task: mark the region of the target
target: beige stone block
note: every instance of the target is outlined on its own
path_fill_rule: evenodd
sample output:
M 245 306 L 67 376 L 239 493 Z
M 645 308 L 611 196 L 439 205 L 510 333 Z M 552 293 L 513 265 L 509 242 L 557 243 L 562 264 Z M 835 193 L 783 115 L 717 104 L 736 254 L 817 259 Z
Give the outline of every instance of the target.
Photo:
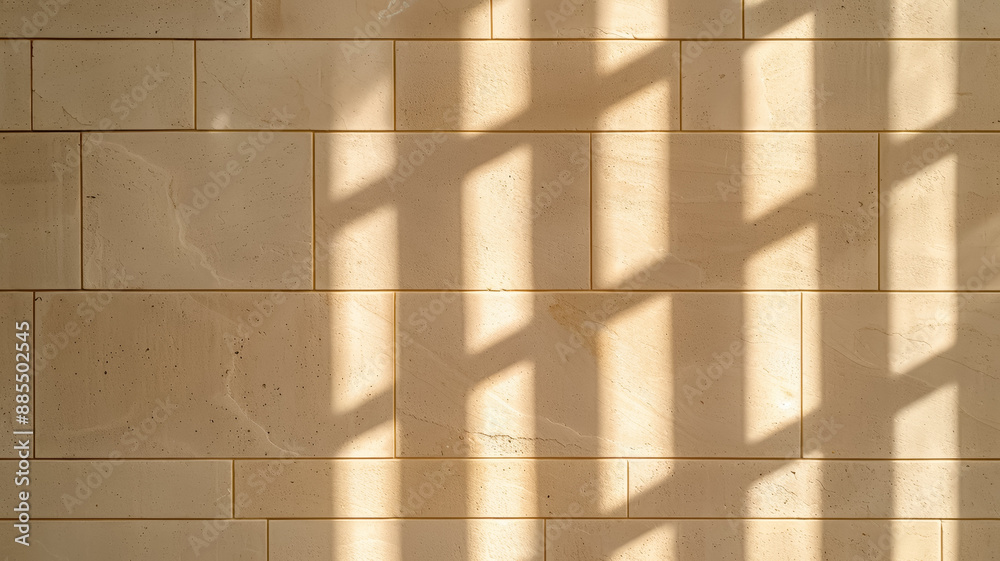
M 654 41 L 633 42 L 621 41 L 582 42 L 578 41 L 481 41 L 467 42 L 445 41 L 400 41 L 396 48 L 396 85 L 397 129 L 427 130 L 443 128 L 451 130 L 665 130 L 678 128 L 678 43 Z
M 0 94 L 0 130 L 26 130 L 31 128 L 31 93 L 30 48 L 27 41 L 16 41 L 0 40 L 0 82 L 4 83 Z
M 746 0 L 746 38 L 993 38 L 1000 36 L 1000 14 L 991 0 L 894 0 L 890 2 L 829 2 L 822 0 Z
M 590 187 L 589 138 L 583 134 L 465 134 L 440 132 L 431 134 L 329 134 L 316 136 L 316 191 L 317 289 L 587 289 L 590 275 Z
M 393 63 L 392 44 L 384 41 L 365 43 L 363 49 L 343 41 L 213 41 L 199 43 L 197 55 L 198 99 L 198 129 L 255 129 L 266 128 L 337 130 L 348 129 L 392 130 L 393 126 Z
M 881 144 L 881 214 L 882 288 L 892 290 L 995 290 L 1000 288 L 1000 197 L 995 187 L 1000 167 L 996 155 L 1000 148 L 1000 140 L 992 134 L 959 134 L 944 132 L 921 134 L 883 134 Z
M 1000 491 L 994 483 L 1000 472 L 1000 461 L 931 461 L 749 460 L 629 460 L 629 513 L 631 517 L 732 518 L 979 518 L 995 516 L 1000 504 Z
M 940 559 L 940 523 L 935 521 L 811 520 L 687 520 L 665 521 L 643 520 L 549 520 L 546 526 L 546 559 L 552 561 L 643 561 L 653 559 L 668 561 L 768 561 L 776 559 L 795 559 L 801 561 L 818 561 L 879 559 L 891 554 L 892 559 L 915 561 L 931 561 Z
M 492 459 L 376 460 L 327 460 L 237 461 L 235 467 L 236 516 L 242 518 L 308 518 L 465 517 L 469 518 L 622 517 L 626 515 L 627 463 L 623 460 L 514 460 Z
M 122 460 L 110 458 L 95 460 L 59 461 L 40 460 L 32 462 L 30 469 L 30 503 L 32 516 L 45 519 L 60 518 L 230 518 L 232 514 L 232 466 L 230 461 L 201 460 L 179 461 L 146 461 Z M 14 487 L 12 478 L 6 484 L 3 494 L 4 504 L 17 505 L 16 494 L 26 488 Z M 0 462 L 6 472 L 12 474 L 18 471 L 15 461 Z
M 846 229 L 858 209 L 877 209 L 877 140 L 875 134 L 834 134 L 624 133 L 594 135 L 594 288 L 705 289 L 877 289 L 878 252 L 875 227 Z
M 14 543 L 12 531 L 8 532 L 9 538 L 0 542 L 0 554 L 19 561 L 123 561 L 127 560 L 158 561 L 192 561 L 206 559 L 225 561 L 267 561 L 267 521 L 206 520 L 104 521 L 60 521 L 50 520 L 32 521 L 29 540 L 32 546 L 26 547 Z
M 46 40 L 33 42 L 33 100 L 32 115 L 34 129 L 79 130 L 143 129 L 175 129 L 192 128 L 194 123 L 193 84 L 193 41 L 154 41 Z
M 806 454 L 813 457 L 882 458 L 995 458 L 1000 455 L 1000 414 L 995 405 L 1000 393 L 1000 380 L 991 374 L 1000 356 L 1000 294 L 895 293 L 891 294 L 806 294 L 804 304 L 804 433 L 811 445 L 806 447 Z
M 1000 44 L 990 41 L 722 41 L 698 43 L 695 50 L 685 49 L 683 64 L 683 128 L 692 130 L 1000 130 L 1000 100 L 994 94 L 1000 87 L 1000 75 L 991 71 L 974 72 L 967 69 L 992 69 L 1000 65 Z
M 685 536 L 696 531 L 691 525 L 691 521 L 616 520 L 583 520 L 561 519 L 546 521 L 546 544 L 545 559 L 555 561 L 636 561 L 654 559 L 665 561 L 676 561 L 680 559 L 699 559 L 698 555 L 691 556 L 692 551 L 684 551 L 685 556 L 681 557 L 680 544 Z
M 966 521 L 944 520 L 942 524 L 943 542 L 943 561 L 966 561 L 981 560 L 986 561 L 994 558 L 1000 549 L 1000 521 Z
M 397 295 L 397 453 L 402 456 L 648 456 L 724 456 L 799 457 L 799 300 L 797 295 L 773 293 L 740 294 L 532 293 L 488 294 L 406 293 Z
M 101 133 L 84 136 L 84 287 L 102 289 L 140 288 L 147 289 L 254 289 L 311 288 L 312 230 L 311 139 L 309 133 L 275 133 L 261 131 L 234 133 L 194 132 L 172 133 Z
M 26 424 L 17 423 L 15 417 L 18 413 L 15 407 L 22 405 L 15 401 L 17 395 L 26 394 L 31 402 L 34 398 L 33 385 L 34 375 L 33 366 L 35 349 L 32 293 L 22 292 L 0 292 L 0 323 L 5 331 L 3 335 L 9 346 L 4 349 L 8 381 L 0 386 L 0 403 L 7 404 L 10 412 L 0 416 L 0 434 L 4 435 L 0 449 L 0 458 L 16 458 L 20 451 L 14 448 L 27 440 L 33 453 L 34 447 L 30 442 L 32 435 L 15 435 L 12 431 L 32 431 L 33 408 L 31 403 L 26 404 L 28 408 Z M 28 372 L 19 372 L 18 364 L 28 364 Z M 17 336 L 21 333 L 27 333 L 22 337 Z
M 499 0 L 493 5 L 495 38 L 563 38 L 638 39 L 697 38 L 704 40 L 741 37 L 741 3 L 734 0 L 657 0 L 650 2 L 641 2 L 634 0 L 614 0 L 599 3 L 595 0 L 545 0 L 540 2 L 527 0 Z
M 256 0 L 254 7 L 254 37 L 269 38 L 341 38 L 354 40 L 347 48 L 362 51 L 370 47 L 372 39 L 411 38 L 490 38 L 490 4 L 474 0 L 445 0 L 438 2 L 427 2 L 423 0 L 387 2 L 380 0 L 364 0 L 348 3 L 331 3 L 324 0 Z
M 270 561 L 324 561 L 332 559 L 390 559 L 398 561 L 426 561 L 509 560 L 542 561 L 543 520 L 469 520 L 273 520 L 269 526 Z
M 38 349 L 37 439 L 39 457 L 102 458 L 114 453 L 127 458 L 203 458 L 318 456 L 392 456 L 392 294 L 270 293 L 181 293 L 89 292 L 39 294 L 36 304 L 38 338 L 46 344 Z
M 30 290 L 35 289 L 80 289 L 80 135 L 75 133 L 0 133 L 0 289 Z
M 5 0 L 0 7 L 0 35 L 25 38 L 46 37 L 73 38 L 226 38 L 249 37 L 249 0 L 169 0 L 165 2 L 144 3 L 140 6 L 125 0 Z

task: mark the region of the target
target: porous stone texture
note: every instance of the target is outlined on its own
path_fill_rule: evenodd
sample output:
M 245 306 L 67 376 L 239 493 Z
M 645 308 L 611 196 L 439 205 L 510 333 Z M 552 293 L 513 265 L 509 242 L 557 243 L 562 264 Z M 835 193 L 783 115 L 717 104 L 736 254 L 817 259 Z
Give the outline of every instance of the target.
M 305 133 L 263 131 L 250 133 L 97 133 L 85 135 L 83 233 L 84 287 L 91 289 L 165 289 L 311 289 L 312 246 L 311 138 Z
M 0 329 L 1 500 L 11 532 L 0 544 L 0 560 L 432 561 L 964 561 L 997 559 L 1000 530 L 1000 188 L 1000 6 L 993 0 L 204 0 L 5 0 L 0 3 Z
M 191 128 L 194 122 L 193 99 L 193 70 L 191 63 L 195 44 L 190 41 L 124 41 L 67 40 L 32 42 L 32 128 L 46 130 L 176 129 Z
M 0 137 L 0 289 L 8 290 L 55 289 L 81 289 L 80 224 L 80 135 L 76 133 L 2 133 Z
M 383 457 L 392 455 L 392 365 L 380 357 L 392 355 L 392 295 L 384 293 L 346 294 L 320 293 L 196 293 L 81 292 L 40 294 L 35 301 L 39 338 L 45 342 L 36 355 L 38 457 L 97 458 L 113 456 L 135 458 L 205 458 L 318 456 L 323 457 Z
M 391 130 L 393 126 L 392 44 L 388 42 L 365 43 L 365 49 L 346 50 L 348 43 L 333 41 L 213 41 L 200 43 L 197 55 L 198 91 L 198 129 L 248 129 Z
M 4 87 L 0 94 L 0 129 L 7 130 L 27 130 L 31 128 L 31 61 L 30 44 L 27 40 L 0 40 L 0 75 L 4 82 Z

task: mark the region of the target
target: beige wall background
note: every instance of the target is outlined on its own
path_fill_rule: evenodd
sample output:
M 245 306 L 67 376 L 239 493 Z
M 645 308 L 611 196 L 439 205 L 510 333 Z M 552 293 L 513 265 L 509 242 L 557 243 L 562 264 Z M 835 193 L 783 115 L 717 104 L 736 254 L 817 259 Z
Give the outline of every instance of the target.
M 0 9 L 0 299 L 6 376 L 15 376 L 16 322 L 31 322 L 31 391 L 2 382 L 3 532 L 0 555 L 19 560 L 269 561 L 368 560 L 826 560 L 963 561 L 1000 559 L 1000 135 L 1000 8 L 986 0 L 389 0 L 172 0 L 140 4 L 109 0 L 5 0 Z M 15 543 L 17 442 L 30 430 L 30 548 Z M 15 416 L 17 393 L 31 396 L 29 415 Z

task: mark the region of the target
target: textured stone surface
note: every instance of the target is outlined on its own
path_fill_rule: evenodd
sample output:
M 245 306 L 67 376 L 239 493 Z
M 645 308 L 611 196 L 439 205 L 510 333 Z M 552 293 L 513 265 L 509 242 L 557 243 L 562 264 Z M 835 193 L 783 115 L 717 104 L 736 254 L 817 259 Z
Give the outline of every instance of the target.
M 994 366 L 1000 358 L 1000 296 L 993 294 L 964 294 L 895 293 L 891 294 L 806 294 L 804 304 L 804 382 L 805 434 L 818 436 L 805 451 L 810 457 L 873 458 L 994 458 L 1000 455 L 1000 413 L 995 406 L 1000 390 Z
M 64 561 L 331 561 L 587 561 L 964 561 L 997 558 L 1000 511 L 1000 413 L 996 413 L 1000 333 L 1000 139 L 1000 6 L 993 0 L 171 0 L 127 5 L 120 0 L 4 0 L 0 8 L 0 362 L 8 377 L 0 385 L 0 471 L 31 471 L 31 549 L 15 544 L 13 480 L 0 488 L 9 528 L 0 559 Z M 34 318 L 34 386 L 26 425 L 13 412 L 16 322 Z M 31 466 L 16 457 L 12 431 L 33 429 Z
M 80 289 L 80 136 L 74 133 L 0 133 L 0 289 Z
M 701 51 L 683 58 L 683 125 L 686 130 L 1000 130 L 1000 100 L 993 94 L 1000 86 L 1000 75 L 992 71 L 1000 62 L 1000 44 L 989 41 L 794 41 L 700 42 Z M 959 86 L 958 69 L 966 69 Z M 973 68 L 982 68 L 984 72 L 968 72 Z
M 777 294 L 689 294 L 661 295 L 618 293 L 592 294 L 406 294 L 397 295 L 397 318 L 400 328 L 397 372 L 397 452 L 404 456 L 745 456 L 798 457 L 799 354 L 798 329 L 799 300 L 794 296 Z M 760 435 L 771 436 L 762 444 L 755 443 Z
M 310 129 L 329 130 L 358 129 L 391 130 L 393 126 L 393 58 L 391 42 L 369 42 L 356 53 L 344 50 L 350 43 L 327 41 L 214 41 L 199 43 L 197 57 L 198 87 L 198 129 Z
M 601 42 L 553 41 L 532 43 L 524 41 L 494 42 L 426 42 L 399 41 L 396 45 L 396 104 L 397 128 L 401 130 L 457 129 L 474 130 L 668 130 L 678 128 L 678 42 Z
M 31 527 L 31 547 L 24 547 L 8 539 L 0 542 L 0 555 L 8 555 L 19 561 L 100 561 L 141 559 L 145 561 L 192 561 L 199 559 L 234 561 L 267 561 L 267 529 L 265 521 L 237 521 L 209 519 L 205 520 L 109 521 L 34 521 Z
M 537 520 L 389 520 L 367 521 L 349 520 L 271 521 L 269 528 L 270 561 L 318 561 L 332 559 L 392 559 L 400 561 L 464 561 L 470 559 L 514 559 L 526 561 L 542 561 L 543 523 Z
M 84 142 L 90 149 L 84 158 L 84 283 L 86 288 L 109 289 L 131 288 L 154 289 L 268 289 L 311 289 L 311 140 L 307 133 L 181 133 L 118 133 L 85 135 Z M 122 283 L 122 270 L 128 278 Z
M 193 42 L 187 41 L 38 41 L 33 43 L 32 60 L 33 96 L 33 127 L 37 129 L 80 130 L 144 129 L 173 129 L 192 128 L 194 121 L 193 84 Z
M 232 462 L 223 460 L 162 461 L 121 460 L 110 457 L 99 460 L 53 461 L 42 460 L 31 463 L 32 515 L 48 519 L 57 518 L 230 518 L 232 514 Z M 16 490 L 11 479 L 4 488 L 3 497 L 5 503 L 16 506 Z M 14 461 L 4 461 L 0 465 L 10 473 L 18 471 Z
M 439 460 L 313 460 L 237 461 L 235 467 L 236 516 L 242 518 L 303 518 L 468 517 L 472 518 L 579 517 L 624 517 L 626 513 L 627 472 L 625 460 Z
M 877 289 L 877 229 L 851 230 L 844 227 L 862 209 L 877 207 L 877 154 L 875 134 L 813 134 L 625 133 L 594 135 L 594 288 L 696 289 Z M 644 282 L 631 287 L 641 274 Z
M 316 139 L 316 197 L 317 289 L 585 289 L 590 285 L 589 140 L 585 134 L 357 134 L 319 134 Z
M 26 130 L 31 128 L 31 90 L 30 49 L 27 41 L 15 41 L 0 40 L 0 78 L 4 86 L 0 92 L 0 130 Z
M 942 522 L 943 544 L 943 561 L 963 561 L 981 559 L 989 559 L 1000 550 L 1000 521 L 960 521 L 946 520 Z
M 221 0 L 207 2 L 203 0 L 168 0 L 160 2 L 138 4 L 121 0 L 53 0 L 45 3 L 34 0 L 5 0 L 0 7 L 0 35 L 28 38 L 39 37 L 107 38 L 116 37 L 151 38 L 226 38 L 249 37 L 249 0 Z
M 346 55 L 350 56 L 370 47 L 369 39 L 414 38 L 490 38 L 490 4 L 475 0 L 445 0 L 438 2 L 428 2 L 424 0 L 403 1 L 365 0 L 348 3 L 329 2 L 325 0 L 256 0 L 254 7 L 254 37 L 307 38 L 342 38 L 356 40 L 343 48 Z
M 614 0 L 610 1 L 582 0 L 571 1 L 555 0 L 536 1 L 522 0 L 505 0 L 494 3 L 494 38 L 583 38 L 606 39 L 694 38 L 708 36 L 714 38 L 739 38 L 741 34 L 741 4 L 734 0 L 659 0 L 644 2 L 633 0 Z
M 642 561 L 653 559 L 668 561 L 707 561 L 726 560 L 767 561 L 775 559 L 794 559 L 804 561 L 879 559 L 891 552 L 893 559 L 936 561 L 940 559 L 940 523 L 932 521 L 701 520 L 654 521 L 650 520 L 580 520 L 576 521 L 551 521 L 547 527 L 547 547 L 545 559 L 553 561 Z
M 141 458 L 340 456 L 392 456 L 392 363 L 379 358 L 391 354 L 392 295 L 386 294 L 190 293 L 87 293 L 40 294 L 37 303 L 38 337 L 52 345 L 42 350 L 46 362 L 35 364 L 39 371 L 36 422 L 39 457 L 87 458 L 106 457 L 112 453 Z
M 995 516 L 1000 504 L 1000 490 L 994 483 L 1000 474 L 1000 461 L 857 461 L 809 460 L 787 461 L 761 460 L 630 460 L 629 465 L 629 512 L 631 517 L 806 518 L 978 518 Z
M 1000 196 L 996 189 L 1000 168 L 996 156 L 1000 148 L 1000 140 L 991 134 L 958 134 L 945 132 L 921 134 L 882 134 L 881 170 L 883 203 L 881 220 L 882 288 L 889 290 L 997 290 L 1000 286 Z
M 990 0 L 894 0 L 890 2 L 830 2 L 822 0 L 746 0 L 746 38 L 997 38 L 1000 34 L 1000 14 Z

